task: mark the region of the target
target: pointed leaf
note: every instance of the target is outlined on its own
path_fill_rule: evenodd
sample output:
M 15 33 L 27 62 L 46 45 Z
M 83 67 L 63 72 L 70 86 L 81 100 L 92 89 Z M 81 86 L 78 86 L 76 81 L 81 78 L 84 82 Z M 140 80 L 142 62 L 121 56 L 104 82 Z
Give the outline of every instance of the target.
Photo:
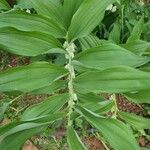
M 79 39 L 79 41 L 81 45 L 83 51 L 85 50 L 89 50 L 88 49 L 102 45 L 102 43 L 100 39 L 97 39 L 99 38 L 93 35 L 90 35 Z
M 52 115 L 47 117 L 41 118 L 42 119 L 37 121 L 39 122 L 33 121 L 35 122 L 21 122 L 11 123 L 5 126 L 0 128 L 0 141 L 1 141 L 0 145 L 0 149 L 3 150 L 20 150 L 20 149 L 24 143 L 25 143 L 27 139 L 38 133 L 39 133 L 48 126 L 49 123 L 59 119 L 63 117 L 63 115 L 61 114 L 54 114 Z
M 57 39 L 50 35 L 44 33 L 36 32 L 25 32 L 17 30 L 13 28 L 9 28 L 5 27 L 7 28 L 0 28 L 0 48 L 1 48 L 11 53 L 18 54 L 16 55 L 30 56 L 34 56 L 46 53 L 57 53 L 57 49 L 60 49 L 62 46 L 60 42 Z
M 115 67 L 117 68 L 112 68 L 101 71 L 92 71 L 84 73 L 76 77 L 76 78 L 74 81 L 74 86 L 77 91 L 85 93 L 93 92 L 97 93 L 101 92 L 106 93 L 115 93 L 128 92 L 132 92 L 140 90 L 149 89 L 150 87 L 150 73 L 127 67 Z
M 120 118 L 124 120 L 128 123 L 132 125 L 134 127 L 140 130 L 145 129 L 150 129 L 150 119 L 135 115 L 136 114 L 133 114 L 125 112 L 120 112 L 118 113 Z
M 10 69 L 11 70 L 5 71 L 0 73 L 0 91 L 4 92 L 9 91 L 17 91 L 28 92 L 47 86 L 53 82 L 58 78 L 65 74 L 66 74 L 66 70 L 64 68 L 51 64 L 44 62 L 36 62 L 38 63 L 33 63 L 33 64 L 22 67 L 18 67 Z
M 146 52 L 150 52 L 150 42 L 148 42 L 140 40 L 135 40 L 137 41 L 130 42 L 123 45 L 120 45 L 134 53 L 139 55 L 143 55 L 144 53 L 144 52 L 148 51 Z
M 35 90 L 30 93 L 37 95 L 40 94 L 53 94 L 57 91 L 58 91 L 63 88 L 66 88 L 67 83 L 65 82 L 67 81 L 62 80 L 58 81 L 60 80 L 56 81 L 49 85 Z
M 130 129 L 124 124 L 121 121 L 114 119 L 100 117 L 100 116 L 93 113 L 84 108 L 80 107 L 77 107 L 78 110 L 80 114 L 82 114 L 90 124 L 94 126 L 99 131 L 112 147 L 113 149 L 118 150 L 135 150 L 139 150 L 139 147 Z
M 69 150 L 86 150 L 86 149 L 81 140 L 74 129 L 72 129 L 74 128 L 70 126 L 69 128 L 68 126 L 67 133 L 67 143 L 68 141 Z
M 6 0 L 0 0 L 0 10 L 7 10 L 11 9 L 10 5 L 8 4 Z
M 64 0 L 63 6 L 64 18 L 66 29 L 68 29 L 68 27 L 69 27 L 73 16 L 78 9 L 81 4 L 84 0 Z
M 106 100 L 101 96 L 93 93 L 81 94 L 83 93 L 77 93 L 77 96 L 82 104 L 83 103 L 86 101 L 89 102 L 97 102 L 95 103 L 99 102 L 102 102 Z
M 9 108 L 10 102 L 6 100 L 5 99 L 3 103 L 3 98 L 0 103 L 0 122 L 3 120 L 4 116 L 5 113 L 8 108 Z
M 43 15 L 52 19 L 56 22 L 62 26 L 63 26 L 63 8 L 61 3 L 60 0 L 42 0 L 44 1 L 38 0 L 21 0 L 18 2 L 18 6 L 22 8 L 34 8 L 38 14 Z
M 118 21 L 116 22 L 115 22 L 112 30 L 109 35 L 109 40 L 117 44 L 121 43 L 120 42 L 121 26 Z
M 114 102 L 111 100 L 107 101 L 109 100 L 106 100 L 102 97 L 93 93 L 81 94 L 77 93 L 77 95 L 79 102 L 78 100 L 79 105 L 87 109 L 97 113 L 99 114 L 103 114 L 109 112 L 114 105 Z
M 0 27 L 13 27 L 19 30 L 26 31 L 37 31 L 49 34 L 57 38 L 60 38 L 65 37 L 66 33 L 65 34 L 65 29 L 64 29 L 61 27 L 51 19 L 35 14 L 30 14 L 20 10 L 14 10 L 5 13 L 1 13 L 0 16 Z
M 104 44 L 104 45 L 96 47 L 97 48 L 92 48 L 83 52 L 79 53 L 75 58 L 75 59 L 84 65 L 91 67 L 97 68 L 104 69 L 112 67 L 120 66 L 124 65 L 125 66 L 129 66 L 136 67 L 144 64 L 150 61 L 150 59 L 146 57 L 144 57 L 138 56 L 131 52 L 125 49 L 120 47 L 120 46 L 113 44 Z
M 143 31 L 144 23 L 144 18 L 142 17 L 136 25 L 135 25 L 131 34 L 127 41 L 127 43 L 129 43 L 140 39 L 142 31 Z
M 49 115 L 55 112 L 56 112 L 61 109 L 62 106 L 67 102 L 69 97 L 68 98 L 68 94 L 59 94 L 61 95 L 52 96 L 48 98 L 42 102 L 32 106 L 27 109 L 23 114 L 21 118 L 22 121 L 26 121 L 33 120 L 33 119 L 47 115 Z
M 129 100 L 136 103 L 150 103 L 150 89 L 146 89 L 148 90 L 143 90 L 135 92 L 129 93 L 124 93 L 124 96 Z
M 86 36 L 99 24 L 103 17 L 105 12 L 106 7 L 110 4 L 116 1 L 114 0 L 104 0 L 106 1 L 98 0 L 84 0 L 83 2 L 77 11 L 74 15 L 72 19 L 71 24 L 69 28 L 68 35 L 68 39 L 70 40 L 74 40 L 80 37 L 80 38 Z
M 81 73 L 89 71 L 93 71 L 96 70 L 94 71 L 100 70 L 104 70 L 101 68 L 99 68 L 91 66 L 86 65 L 78 61 L 74 60 L 73 59 L 72 63 L 74 67 L 75 70 L 79 73 Z

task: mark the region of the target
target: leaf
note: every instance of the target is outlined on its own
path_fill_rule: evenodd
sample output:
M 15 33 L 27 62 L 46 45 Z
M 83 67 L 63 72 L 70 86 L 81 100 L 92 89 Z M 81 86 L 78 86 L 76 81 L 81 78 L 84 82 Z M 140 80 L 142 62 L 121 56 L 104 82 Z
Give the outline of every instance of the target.
M 77 109 L 78 112 L 84 116 L 86 120 L 98 130 L 108 142 L 112 147 L 113 149 L 118 150 L 139 150 L 139 147 L 130 129 L 124 124 L 120 121 L 115 119 L 107 118 L 102 117 L 91 112 L 84 108 L 78 106 Z
M 121 26 L 118 21 L 116 22 L 115 22 L 112 30 L 109 35 L 109 40 L 117 44 L 121 43 L 120 42 L 120 36 L 121 30 Z
M 142 17 L 136 25 L 135 25 L 131 34 L 127 41 L 127 43 L 129 43 L 134 41 L 139 40 L 144 27 L 144 18 Z
M 118 112 L 119 117 L 124 120 L 128 123 L 132 125 L 134 127 L 140 130 L 145 129 L 150 129 L 150 120 L 148 118 L 140 117 L 142 116 L 137 116 L 137 115 L 125 112 Z
M 126 93 L 123 94 L 126 98 L 133 102 L 138 103 L 150 103 L 150 89 L 146 89 L 148 90 L 141 90 L 136 92 Z
M 134 53 L 139 55 L 143 55 L 145 51 L 146 53 L 146 51 L 150 52 L 150 42 L 148 42 L 140 40 L 135 40 L 137 41 L 130 42 L 123 45 L 120 45 Z
M 13 27 L 19 30 L 26 31 L 38 31 L 40 32 L 49 34 L 57 38 L 60 38 L 65 37 L 66 33 L 65 29 L 64 29 L 59 25 L 51 19 L 35 14 L 30 14 L 25 12 L 21 10 L 13 10 L 5 13 L 1 13 L 0 16 L 0 27 Z
M 88 71 L 98 70 L 102 70 L 102 69 L 95 67 L 96 68 L 89 66 L 88 66 L 78 61 L 74 60 L 72 61 L 72 65 L 73 65 L 75 70 L 79 73 L 82 73 Z
M 80 43 L 83 51 L 88 50 L 88 49 L 102 45 L 102 44 L 101 40 L 97 37 L 93 35 L 89 35 L 87 36 L 79 39 L 79 41 Z
M 140 70 L 147 72 L 150 72 L 150 63 L 146 64 L 146 65 L 141 67 Z
M 108 43 L 110 44 L 104 44 L 104 45 L 89 49 L 85 51 L 78 54 L 75 58 L 75 59 L 84 65 L 91 67 L 97 68 L 100 69 L 104 69 L 112 67 L 121 66 L 127 66 L 136 67 L 142 65 L 146 63 L 150 60 L 149 58 L 145 57 L 138 56 L 131 52 L 117 45 Z
M 63 15 L 62 17 L 63 12 L 63 8 L 61 3 L 60 0 L 43 0 L 45 1 L 37 0 L 21 0 L 18 2 L 18 6 L 22 8 L 34 8 L 38 14 L 45 16 L 52 19 L 60 25 L 63 26 Z
M 83 103 L 86 101 L 89 102 L 97 102 L 95 103 L 99 102 L 102 102 L 106 100 L 101 96 L 93 93 L 91 93 L 83 94 L 78 92 L 77 95 L 77 96 L 82 104 Z
M 46 121 L 44 122 L 43 118 L 41 118 L 42 122 L 39 120 L 38 119 L 38 124 L 36 121 L 32 122 L 17 122 L 11 123 L 5 126 L 0 128 L 0 141 L 1 141 L 0 145 L 0 149 L 3 150 L 20 150 L 21 146 L 25 143 L 27 139 L 40 132 L 47 127 L 50 122 L 60 119 L 65 116 L 61 115 L 63 114 L 54 114 L 47 117 L 46 116 Z
M 114 102 L 113 101 L 109 101 L 97 102 L 98 103 L 94 102 L 90 101 L 90 102 L 85 100 L 84 103 L 80 104 L 82 103 L 79 103 L 79 106 L 81 106 L 89 110 L 99 114 L 104 114 L 110 111 L 114 105 Z
M 6 100 L 5 99 L 3 103 L 3 100 L 1 100 L 0 105 L 0 123 L 2 121 L 5 113 L 8 108 L 9 108 L 10 102 Z
M 109 101 L 104 99 L 104 98 L 100 96 L 93 93 L 89 93 L 85 94 L 77 93 L 78 101 L 79 99 L 78 104 L 81 106 L 91 111 L 95 112 L 99 114 L 103 114 L 108 112 L 109 111 L 110 111 L 114 104 L 114 102 L 110 100 Z
M 110 4 L 111 4 L 116 1 L 114 0 L 104 0 L 106 1 L 98 0 L 84 0 L 83 2 L 77 11 L 74 15 L 72 19 L 70 27 L 69 26 L 68 37 L 69 41 L 86 36 L 99 24 L 103 17 L 105 12 L 106 7 Z
M 6 0 L 0 0 L 0 10 L 7 10 L 11 9 L 10 5 L 8 4 Z
M 64 16 L 64 20 L 66 28 L 67 30 L 70 25 L 72 18 L 74 14 L 78 9 L 81 4 L 84 0 L 64 0 L 63 7 Z
M 0 73 L 0 90 L 1 92 L 12 91 L 17 91 L 28 92 L 47 86 L 53 82 L 57 79 L 63 76 L 67 72 L 64 68 L 51 64 L 44 62 L 38 62 L 26 66 L 13 68 L 7 71 L 5 71 Z
M 86 149 L 81 140 L 74 129 L 72 128 L 74 127 L 69 126 L 67 130 L 67 140 L 69 148 L 69 150 L 86 150 Z
M 26 121 L 33 120 L 33 119 L 47 115 L 53 114 L 54 113 L 61 109 L 62 106 L 67 102 L 69 97 L 68 94 L 58 94 L 60 95 L 51 96 L 47 98 L 47 99 L 40 103 L 36 104 L 32 106 L 27 109 L 26 109 L 21 118 L 22 121 Z
M 66 81 L 62 80 L 58 81 L 60 80 L 56 81 L 49 85 L 35 90 L 30 93 L 35 94 L 53 94 L 57 91 L 63 88 L 66 88 Z
M 115 68 L 111 68 L 101 71 L 90 71 L 82 74 L 76 77 L 74 81 L 74 86 L 75 90 L 83 93 L 87 93 L 92 92 L 97 93 L 101 92 L 106 93 L 117 93 L 128 92 L 132 92 L 140 90 L 150 89 L 150 73 L 142 71 L 128 67 L 117 67 Z
M 0 48 L 4 49 L 9 52 L 12 53 L 19 55 L 28 56 L 35 56 L 46 53 L 57 53 L 57 49 L 63 48 L 60 42 L 57 39 L 50 35 L 44 33 L 36 32 L 25 32 L 17 30 L 13 28 L 9 28 L 5 27 L 7 28 L 0 28 Z

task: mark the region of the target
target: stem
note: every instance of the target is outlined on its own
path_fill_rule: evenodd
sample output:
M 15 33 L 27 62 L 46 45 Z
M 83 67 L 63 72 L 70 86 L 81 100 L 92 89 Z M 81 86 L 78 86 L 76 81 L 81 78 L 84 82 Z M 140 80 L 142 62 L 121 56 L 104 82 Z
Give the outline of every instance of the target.
M 105 148 L 106 150 L 110 150 L 103 140 L 101 136 L 100 137 L 99 133 L 96 133 L 97 138 L 99 139 Z
M 122 41 L 123 43 L 124 31 L 124 7 L 126 6 L 122 5 L 121 12 L 121 35 Z
M 21 98 L 24 94 L 22 94 L 18 96 L 11 101 L 10 100 L 10 104 L 14 103 L 16 101 Z
M 116 94 L 113 94 L 110 99 L 114 101 L 113 114 L 112 118 L 116 118 L 115 119 L 117 118 L 117 114 L 119 110 L 118 108 L 117 101 Z
M 74 93 L 73 84 L 73 79 L 75 78 L 75 74 L 74 67 L 72 65 L 72 60 L 74 57 L 75 47 L 74 43 L 70 43 L 66 42 L 64 44 L 64 48 L 65 48 L 67 52 L 66 57 L 67 60 L 68 58 L 68 64 L 66 65 L 66 69 L 68 69 L 69 73 L 68 80 L 68 84 L 69 96 L 68 109 L 69 107 L 68 116 L 68 126 L 70 126 L 74 123 L 73 122 L 71 119 L 71 115 L 73 111 L 73 107 L 77 98 L 76 94 Z

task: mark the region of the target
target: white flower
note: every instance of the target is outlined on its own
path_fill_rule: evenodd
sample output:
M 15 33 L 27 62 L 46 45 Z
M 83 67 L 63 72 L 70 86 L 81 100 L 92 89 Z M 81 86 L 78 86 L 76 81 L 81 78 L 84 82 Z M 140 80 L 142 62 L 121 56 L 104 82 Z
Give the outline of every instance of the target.
M 117 8 L 117 6 L 114 6 L 111 11 L 114 12 L 116 12 Z
M 30 9 L 27 9 L 26 11 L 27 13 L 31 13 Z
M 107 10 L 112 10 L 113 6 L 111 3 L 106 9 Z
M 117 6 L 113 6 L 111 3 L 106 9 L 106 10 L 110 10 L 112 12 L 116 12 L 117 8 Z

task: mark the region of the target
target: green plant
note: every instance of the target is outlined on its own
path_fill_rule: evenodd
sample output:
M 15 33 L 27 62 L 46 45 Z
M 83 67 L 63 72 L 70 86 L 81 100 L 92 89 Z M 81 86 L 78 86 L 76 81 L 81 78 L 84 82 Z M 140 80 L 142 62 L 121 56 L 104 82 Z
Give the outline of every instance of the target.
M 82 142 L 74 128 L 74 120 L 77 118 L 84 119 L 92 125 L 96 130 L 97 134 L 110 144 L 113 149 L 118 150 L 139 150 L 139 147 L 133 134 L 130 127 L 124 123 L 128 123 L 137 130 L 142 130 L 150 128 L 150 121 L 145 118 L 119 111 L 116 102 L 116 94 L 122 94 L 131 101 L 138 103 L 149 103 L 150 93 L 150 78 L 149 67 L 140 67 L 149 63 L 150 58 L 146 55 L 149 51 L 149 42 L 140 41 L 143 23 L 143 17 L 134 28 L 126 43 L 120 45 L 115 43 L 111 35 L 111 40 L 108 41 L 102 40 L 92 34 L 92 32 L 103 18 L 105 13 L 106 7 L 110 4 L 114 3 L 119 5 L 118 1 L 114 0 L 64 0 L 64 2 L 57 0 L 18 0 L 18 4 L 12 10 L 0 13 L 0 47 L 6 51 L 15 54 L 23 56 L 35 57 L 39 55 L 56 54 L 57 59 L 63 58 L 64 64 L 58 65 L 41 61 L 24 66 L 16 67 L 0 73 L 0 92 L 11 92 L 15 91 L 22 92 L 21 96 L 26 93 L 35 94 L 54 94 L 42 102 L 26 109 L 19 121 L 13 122 L 0 128 L 0 150 L 19 150 L 26 140 L 35 134 L 39 133 L 44 129 L 52 122 L 62 119 L 67 119 L 66 129 L 67 127 L 67 142 L 70 150 L 86 149 L 86 147 Z M 106 101 L 103 97 L 97 94 L 107 93 L 111 95 L 110 100 Z M 5 1 L 0 1 L 3 5 L 0 9 L 7 10 L 9 8 Z M 145 49 L 137 49 L 137 41 L 140 46 L 143 44 L 148 46 Z M 31 10 L 31 13 L 26 12 L 26 9 Z M 10 103 L 10 104 L 17 100 L 17 98 Z M 111 111 L 112 115 L 107 114 Z M 114 34 L 118 32 L 115 29 Z

